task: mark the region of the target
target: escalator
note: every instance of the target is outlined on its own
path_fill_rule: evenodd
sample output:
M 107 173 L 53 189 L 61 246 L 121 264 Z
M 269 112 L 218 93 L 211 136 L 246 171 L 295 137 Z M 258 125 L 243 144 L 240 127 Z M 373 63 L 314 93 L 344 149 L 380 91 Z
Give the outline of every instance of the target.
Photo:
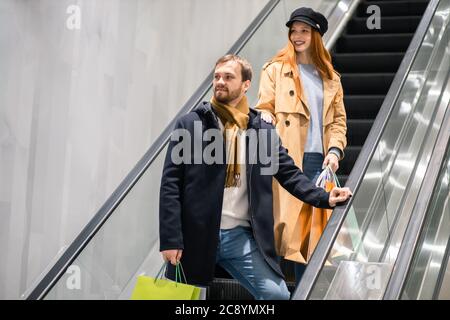
M 402 207 L 414 193 L 408 188 L 413 184 L 408 181 L 416 176 L 417 168 L 426 164 L 427 150 L 432 146 L 444 117 L 438 110 L 448 96 L 442 96 L 442 84 L 449 80 L 438 68 L 448 68 L 448 53 L 444 47 L 449 44 L 446 28 L 449 17 L 444 15 L 449 1 L 432 1 L 427 5 L 427 1 L 365 1 L 342 1 L 348 5 L 345 11 L 335 2 L 324 0 L 322 10 L 331 20 L 339 22 L 329 30 L 340 30 L 338 26 L 347 21 L 346 14 L 353 12 L 351 19 L 332 51 L 337 69 L 342 75 L 348 119 L 349 150 L 338 174 L 355 191 L 353 202 L 333 215 L 298 289 L 294 293 L 292 264 L 282 263 L 295 299 L 324 298 L 329 290 L 341 262 L 367 258 L 367 242 L 374 226 L 381 225 L 380 221 L 389 220 L 386 230 L 381 230 L 383 244 L 399 240 L 391 234 L 402 234 L 401 230 L 395 233 L 404 219 L 407 223 L 408 213 L 404 209 L 399 218 L 390 216 L 395 209 L 385 206 L 384 214 L 379 215 L 375 204 L 388 194 L 403 199 L 397 207 Z M 162 265 L 158 236 L 158 196 L 163 160 L 171 131 L 177 118 L 193 109 L 201 101 L 211 97 L 211 73 L 201 86 L 76 239 L 27 295 L 26 299 L 129 299 L 137 275 L 143 273 L 155 275 Z M 268 48 L 266 55 L 261 54 L 260 43 L 267 43 L 267 30 L 274 30 L 287 20 L 287 7 L 297 8 L 298 2 L 270 1 L 230 50 L 249 59 L 254 66 L 261 66 L 282 44 L 274 42 L 275 48 Z M 245 299 L 252 298 L 234 280 L 223 278 L 219 273 L 216 280 L 207 292 L 207 299 Z M 362 27 L 365 8 L 369 4 L 376 4 L 392 13 L 391 17 L 382 18 L 382 25 L 386 22 L 387 30 L 365 32 Z M 397 193 L 385 183 L 404 163 L 402 147 L 418 151 L 409 157 L 417 163 L 403 179 L 409 187 Z M 349 234 L 353 241 L 344 255 L 328 257 L 341 233 Z M 416 111 L 421 111 L 420 115 L 434 114 L 427 126 L 417 120 Z M 386 257 L 386 252 L 372 251 L 368 262 Z M 370 52 L 358 52 L 366 38 L 375 50 Z M 253 80 L 253 91 L 249 92 L 249 102 L 255 102 L 257 86 Z M 374 44 L 387 38 L 391 46 Z M 393 135 L 397 140 L 385 139 L 384 135 Z M 420 140 L 407 139 L 416 133 Z M 419 9 L 415 10 L 411 2 L 418 4 Z M 431 98 L 425 95 L 428 91 L 434 93 Z M 425 9 L 424 19 L 418 18 Z M 373 203 L 367 204 L 368 194 Z M 385 259 L 381 263 L 393 265 Z M 343 231 L 342 226 L 353 226 Z M 393 29 L 400 24 L 401 30 Z M 399 18 L 403 23 L 394 23 Z M 425 57 L 433 58 L 425 62 Z M 364 58 L 371 63 L 363 63 Z
M 340 163 L 340 168 L 337 173 L 341 184 L 345 184 L 389 89 L 391 84 L 429 2 L 413 0 L 407 1 L 389 0 L 391 1 L 361 1 L 352 17 L 331 51 L 334 67 L 341 75 L 341 79 L 344 90 L 344 100 L 347 116 L 347 134 L 348 144 L 345 151 L 346 156 Z M 371 29 L 368 10 L 371 6 L 377 6 L 380 11 L 380 17 L 379 26 L 375 25 Z
M 390 1 L 363 1 L 358 4 L 342 33 L 330 51 L 335 69 L 341 74 L 341 79 L 344 90 L 344 103 L 347 115 L 347 134 L 348 144 L 345 150 L 346 157 L 340 162 L 340 167 L 337 173 L 340 183 L 345 184 L 384 100 L 427 6 L 429 1 L 423 0 L 402 1 L 392 0 Z M 217 278 L 210 289 L 209 294 L 211 299 L 252 299 L 248 292 L 222 270 L 218 268 Z M 380 28 L 368 29 L 367 24 L 368 14 L 367 8 L 374 5 L 379 6 L 381 14 Z M 287 281 L 288 288 L 293 292 L 295 285 L 294 267 L 292 262 L 282 260 L 281 265 Z
M 137 276 L 142 273 L 155 276 L 163 263 L 159 248 L 159 191 L 163 162 L 172 130 L 179 117 L 188 113 L 202 101 L 209 100 L 212 94 L 211 85 L 214 73 L 211 72 L 170 123 L 73 242 L 68 247 L 61 250 L 62 254 L 56 260 L 21 297 L 29 299 L 129 299 Z M 266 32 L 280 27 L 287 18 L 286 10 L 292 10 L 299 5 L 297 0 L 269 0 L 261 11 L 227 53 L 240 54 L 248 58 L 255 49 L 257 64 L 262 65 L 258 58 L 266 60 L 280 46 L 275 41 L 264 46 L 262 50 L 256 46 L 266 40 Z M 320 1 L 323 10 L 332 10 L 336 5 L 336 1 Z M 256 96 L 255 85 L 252 92 L 253 100 Z M 260 54 L 267 50 L 266 58 Z
M 434 172 L 442 165 L 441 161 L 432 161 L 449 142 L 450 61 L 449 50 L 450 37 L 449 18 L 450 1 L 430 1 L 407 50 L 365 142 L 346 183 L 354 192 L 354 196 L 346 208 L 335 209 L 298 287 L 293 295 L 293 299 L 403 299 L 402 290 L 405 286 L 406 270 L 410 270 L 412 251 L 416 245 L 419 232 L 418 215 L 426 218 L 423 197 L 432 193 L 423 191 L 427 184 L 429 189 L 435 186 L 435 181 L 429 179 L 429 171 Z M 418 296 L 410 295 L 414 300 Z

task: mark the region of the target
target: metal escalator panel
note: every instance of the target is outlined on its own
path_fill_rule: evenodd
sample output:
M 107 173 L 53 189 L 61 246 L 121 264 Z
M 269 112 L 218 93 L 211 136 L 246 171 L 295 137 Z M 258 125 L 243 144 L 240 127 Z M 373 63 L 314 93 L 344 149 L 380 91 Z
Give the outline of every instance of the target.
M 448 86 L 450 65 L 450 31 L 449 26 L 450 0 L 438 1 L 432 0 L 428 7 L 383 104 L 348 180 L 347 186 L 354 190 L 354 196 L 350 204 L 344 209 L 335 209 L 298 287 L 292 299 L 382 299 L 391 275 L 422 183 L 449 104 Z
M 159 251 L 158 227 L 159 183 L 161 178 L 162 168 L 166 148 L 165 147 L 124 198 L 117 206 L 101 227 L 86 244 L 84 248 L 45 297 L 45 299 L 67 300 L 104 300 L 129 299 L 136 274 L 145 270 L 149 274 L 156 274 L 161 266 L 162 262 Z
M 400 297 L 402 299 L 409 299 L 413 300 L 426 299 L 439 299 L 446 300 L 450 299 L 450 262 L 449 258 L 450 250 L 450 146 L 449 144 L 440 172 L 429 207 L 426 211 L 426 217 L 423 230 L 418 242 L 406 281 Z
M 445 293 L 449 291 L 442 291 L 442 284 L 449 282 L 445 278 L 446 267 L 444 267 L 448 262 L 449 221 L 448 202 L 449 193 L 448 184 L 448 175 L 450 139 L 450 110 L 449 106 L 450 96 L 450 78 L 447 77 L 446 90 L 442 93 L 447 106 L 443 105 L 442 109 L 446 110 L 443 122 L 438 135 L 420 190 L 408 223 L 404 237 L 400 246 L 398 255 L 383 298 L 389 300 L 406 299 L 410 298 L 415 299 L 437 299 L 442 298 L 441 292 Z

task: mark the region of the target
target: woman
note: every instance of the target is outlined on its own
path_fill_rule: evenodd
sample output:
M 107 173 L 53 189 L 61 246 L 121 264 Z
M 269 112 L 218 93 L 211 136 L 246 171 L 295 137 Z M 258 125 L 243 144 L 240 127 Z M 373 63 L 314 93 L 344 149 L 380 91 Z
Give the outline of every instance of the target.
M 283 144 L 296 163 L 311 180 L 316 180 L 323 167 L 330 166 L 335 173 L 338 168 L 340 160 L 344 157 L 344 149 L 346 145 L 346 116 L 343 100 L 343 91 L 339 75 L 334 69 L 331 62 L 331 56 L 323 44 L 322 37 L 329 27 L 326 18 L 321 14 L 311 9 L 302 7 L 293 11 L 286 25 L 289 29 L 287 45 L 263 67 L 261 78 L 257 107 L 262 113 L 263 121 L 274 122 Z M 311 211 L 300 201 L 293 197 L 277 183 L 274 181 L 274 210 L 276 247 L 280 256 L 297 262 L 295 266 L 296 282 L 298 283 L 312 252 L 308 237 L 308 231 L 311 227 Z

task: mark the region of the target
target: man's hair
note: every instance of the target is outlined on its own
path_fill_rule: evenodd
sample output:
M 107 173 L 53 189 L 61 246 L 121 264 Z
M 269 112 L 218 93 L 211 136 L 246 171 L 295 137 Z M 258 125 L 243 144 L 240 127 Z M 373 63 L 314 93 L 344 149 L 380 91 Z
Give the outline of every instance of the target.
M 216 61 L 215 67 L 217 67 L 217 65 L 225 63 L 229 61 L 234 61 L 241 65 L 241 72 L 242 80 L 243 82 L 249 80 L 251 81 L 252 77 L 252 68 L 249 62 L 246 60 L 236 55 L 230 54 L 223 56 Z

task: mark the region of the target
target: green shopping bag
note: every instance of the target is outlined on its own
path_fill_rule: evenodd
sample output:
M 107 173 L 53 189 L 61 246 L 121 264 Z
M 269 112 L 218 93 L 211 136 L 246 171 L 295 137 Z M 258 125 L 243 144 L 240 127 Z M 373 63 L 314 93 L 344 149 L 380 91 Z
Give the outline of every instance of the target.
M 162 279 L 162 272 L 167 267 L 165 262 L 155 278 L 142 275 L 138 276 L 136 284 L 131 297 L 131 300 L 198 300 L 200 295 L 200 288 L 185 283 L 181 283 L 181 277 L 180 268 L 183 273 L 184 278 L 186 283 L 186 279 L 180 262 L 176 266 L 175 281 L 164 279 Z

